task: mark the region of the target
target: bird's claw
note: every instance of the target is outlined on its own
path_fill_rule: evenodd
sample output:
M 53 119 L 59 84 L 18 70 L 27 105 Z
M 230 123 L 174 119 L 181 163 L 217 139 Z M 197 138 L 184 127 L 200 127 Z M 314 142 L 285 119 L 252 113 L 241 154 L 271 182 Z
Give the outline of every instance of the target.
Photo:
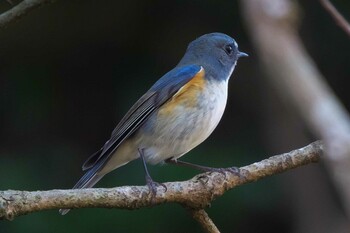
M 156 195 L 157 191 L 157 187 L 160 186 L 162 186 L 164 188 L 164 192 L 168 191 L 167 190 L 167 188 L 165 184 L 153 181 L 151 177 L 147 176 L 146 177 L 146 182 L 150 192 L 152 196 L 152 200 Z
M 226 172 L 228 172 L 232 174 L 240 177 L 241 176 L 240 171 L 241 170 L 237 167 L 230 167 L 228 168 L 212 168 L 208 169 L 208 172 L 217 172 L 221 174 L 226 176 Z

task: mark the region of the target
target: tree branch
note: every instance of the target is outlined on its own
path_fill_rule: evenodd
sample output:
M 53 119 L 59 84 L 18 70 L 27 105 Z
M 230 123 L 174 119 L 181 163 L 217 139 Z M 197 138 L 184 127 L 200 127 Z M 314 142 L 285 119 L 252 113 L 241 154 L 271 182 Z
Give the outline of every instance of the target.
M 39 7 L 48 3 L 54 2 L 56 0 L 25 0 L 20 3 L 9 10 L 5 12 L 0 15 L 0 29 L 2 29 L 6 27 L 10 23 L 18 20 L 31 11 Z
M 332 17 L 339 27 L 343 29 L 348 36 L 350 36 L 350 26 L 346 19 L 342 16 L 339 12 L 329 0 L 320 0 L 321 4 L 325 9 Z
M 206 173 L 200 174 L 187 181 L 164 183 L 167 187 L 167 192 L 161 187 L 158 188 L 156 198 L 151 198 L 147 186 L 132 186 L 118 187 L 109 189 L 103 188 L 92 189 L 72 190 L 28 191 L 18 191 L 12 190 L 0 191 L 0 219 L 12 220 L 17 216 L 39 211 L 53 209 L 100 207 L 108 208 L 135 209 L 157 205 L 170 202 L 181 204 L 187 208 L 198 209 L 202 209 L 206 207 L 216 198 L 222 195 L 227 191 L 237 186 L 251 182 L 304 165 L 314 162 L 318 162 L 323 151 L 323 145 L 319 140 L 307 146 L 284 154 L 271 157 L 256 163 L 246 166 L 240 168 L 240 177 L 229 172 L 224 174 L 218 173 Z M 201 211 L 194 214 L 197 221 L 203 221 L 198 219 L 206 218 L 204 213 Z
M 350 218 L 350 117 L 348 113 L 326 82 L 324 78 L 305 49 L 301 40 L 297 32 L 300 18 L 299 11 L 299 7 L 295 1 L 287 0 L 281 0 L 277 1 L 271 0 L 241 0 L 245 18 L 251 31 L 251 37 L 257 48 L 264 69 L 267 71 L 269 79 L 279 92 L 281 97 L 288 99 L 297 109 L 315 135 L 323 140 L 327 150 L 325 156 L 327 160 L 326 166 L 332 171 L 330 173 L 342 199 L 345 209 Z
M 195 209 L 191 209 L 190 211 L 192 215 L 192 216 L 203 228 L 206 232 L 211 233 L 220 233 L 219 229 L 216 227 L 214 223 L 210 218 L 204 209 L 200 209 L 196 210 Z

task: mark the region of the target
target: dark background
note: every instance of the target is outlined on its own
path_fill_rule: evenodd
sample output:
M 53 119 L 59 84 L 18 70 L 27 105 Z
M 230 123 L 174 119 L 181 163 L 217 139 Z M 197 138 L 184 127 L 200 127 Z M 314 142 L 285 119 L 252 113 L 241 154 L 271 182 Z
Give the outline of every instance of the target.
M 36 10 L 0 32 L 0 190 L 14 189 L 21 190 L 44 190 L 69 188 L 82 176 L 81 163 L 107 140 L 114 127 L 132 104 L 160 77 L 178 63 L 190 41 L 203 34 L 216 31 L 226 33 L 235 38 L 241 50 L 250 54 L 249 58 L 241 59 L 230 81 L 228 105 L 222 121 L 209 139 L 185 156 L 183 160 L 215 167 L 241 166 L 303 146 L 317 139 L 307 130 L 306 126 L 291 104 L 278 96 L 275 89 L 269 84 L 261 68 L 240 11 L 240 5 L 235 1 L 144 1 L 140 0 L 126 1 L 69 1 L 60 0 Z M 322 163 L 307 166 L 231 190 L 213 203 L 207 210 L 222 232 L 341 232 L 345 224 L 344 213 L 335 188 L 329 178 L 329 174 Z M 63 217 L 55 210 L 42 212 L 19 217 L 11 222 L 0 221 L 0 233 L 26 232 L 201 232 L 201 228 L 181 206 L 168 204 L 152 208 L 130 211 L 126 210 L 88 209 L 75 210 Z M 301 4 L 302 16 L 300 33 L 307 48 L 329 83 L 346 107 L 350 106 L 348 83 L 350 76 L 350 49 L 349 38 L 336 25 L 316 0 Z M 140 161 L 135 161 L 106 176 L 96 187 L 111 187 L 123 185 L 144 185 L 144 175 Z M 150 171 L 154 179 L 161 182 L 188 179 L 199 172 L 186 168 L 167 166 L 150 166 Z M 350 20 L 350 2 L 333 1 L 346 17 Z M 5 1 L 0 1 L 1 13 L 12 7 Z

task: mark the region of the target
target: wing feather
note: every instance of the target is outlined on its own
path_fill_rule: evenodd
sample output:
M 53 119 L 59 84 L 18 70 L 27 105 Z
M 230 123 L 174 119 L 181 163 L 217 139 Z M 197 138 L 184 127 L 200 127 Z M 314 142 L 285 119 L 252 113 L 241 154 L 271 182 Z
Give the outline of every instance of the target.
M 166 74 L 151 87 L 149 91 L 144 94 L 131 108 L 122 119 L 113 131 L 110 138 L 101 149 L 100 153 L 96 153 L 87 160 L 83 165 L 83 170 L 91 169 L 93 172 L 89 170 L 90 176 L 97 173 L 109 159 L 122 142 L 132 135 L 145 121 L 151 114 L 168 100 L 182 87 L 194 77 L 200 71 L 202 67 L 197 65 L 188 65 L 190 66 L 177 67 Z

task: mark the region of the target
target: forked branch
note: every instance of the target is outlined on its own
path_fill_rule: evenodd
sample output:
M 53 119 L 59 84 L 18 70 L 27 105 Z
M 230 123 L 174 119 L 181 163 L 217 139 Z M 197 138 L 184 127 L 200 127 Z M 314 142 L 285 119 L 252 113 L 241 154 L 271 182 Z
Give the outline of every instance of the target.
M 128 186 L 112 188 L 97 188 L 77 190 L 60 190 L 38 191 L 18 191 L 12 190 L 0 191 L 0 219 L 11 220 L 18 216 L 40 211 L 52 209 L 70 209 L 99 207 L 104 208 L 137 209 L 171 202 L 180 204 L 190 209 L 199 210 L 205 208 L 216 198 L 222 195 L 227 191 L 237 186 L 256 181 L 262 178 L 276 174 L 304 165 L 314 162 L 318 162 L 323 152 L 323 145 L 321 141 L 317 141 L 307 146 L 284 154 L 271 157 L 256 163 L 246 166 L 240 168 L 240 177 L 229 172 L 225 174 L 217 173 L 203 173 L 198 175 L 187 181 L 164 183 L 167 187 L 167 192 L 161 186 L 157 191 L 157 196 L 151 200 L 147 186 Z M 203 219 L 203 211 L 193 213 L 196 220 Z

